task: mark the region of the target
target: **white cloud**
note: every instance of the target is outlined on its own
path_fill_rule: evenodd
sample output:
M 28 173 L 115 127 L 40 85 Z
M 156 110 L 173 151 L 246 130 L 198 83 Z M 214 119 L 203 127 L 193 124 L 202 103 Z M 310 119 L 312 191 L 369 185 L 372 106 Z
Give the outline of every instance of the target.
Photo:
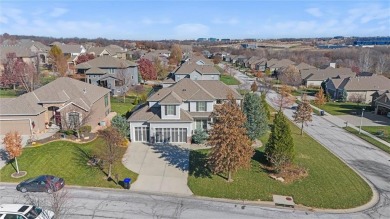
M 52 17 L 59 17 L 68 12 L 68 9 L 64 8 L 55 8 L 48 14 Z
M 323 14 L 319 8 L 309 8 L 305 10 L 306 12 L 315 17 L 322 17 L 323 15 Z
M 15 22 L 14 24 L 17 25 L 25 25 L 28 23 L 27 19 L 26 19 L 22 16 L 23 12 L 21 10 L 13 8 L 3 8 L 2 11 L 2 17 L 4 18 L 0 19 L 4 22 L 4 21 L 8 23 L 8 21 L 12 21 L 11 20 Z
M 0 23 L 7 24 L 8 22 L 8 18 L 4 16 L 0 16 Z
M 187 24 L 182 24 L 175 27 L 174 30 L 177 37 L 183 39 L 183 38 L 190 39 L 196 38 L 199 37 L 207 37 L 207 36 L 209 33 L 209 27 L 205 25 L 197 23 L 185 23 Z

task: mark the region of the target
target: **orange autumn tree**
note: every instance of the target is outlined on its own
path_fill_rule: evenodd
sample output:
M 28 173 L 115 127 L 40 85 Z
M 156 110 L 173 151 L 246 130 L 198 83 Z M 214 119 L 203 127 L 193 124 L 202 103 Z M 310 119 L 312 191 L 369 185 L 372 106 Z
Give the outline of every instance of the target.
M 17 172 L 18 173 L 19 173 L 19 169 L 17 161 L 17 157 L 19 157 L 22 153 L 22 139 L 18 132 L 16 131 L 12 132 L 7 132 L 3 140 L 3 144 L 5 145 L 5 150 L 7 151 L 9 158 L 10 159 L 14 159 L 15 161 Z
M 236 101 L 230 93 L 228 99 L 224 104 L 215 107 L 215 111 L 212 113 L 212 117 L 215 120 L 209 132 L 209 136 L 208 143 L 213 146 L 214 146 L 209 154 L 208 161 L 209 166 L 213 173 L 227 173 L 228 178 L 228 182 L 232 182 L 232 172 L 236 171 L 240 168 L 249 168 L 251 159 L 254 153 L 254 150 L 251 145 L 251 142 L 247 134 L 247 130 L 245 126 L 246 118 Z
M 326 98 L 324 94 L 324 92 L 322 88 L 320 88 L 319 93 L 318 91 L 315 95 L 316 100 L 315 98 L 315 103 L 317 106 L 321 106 L 325 104 L 326 102 Z

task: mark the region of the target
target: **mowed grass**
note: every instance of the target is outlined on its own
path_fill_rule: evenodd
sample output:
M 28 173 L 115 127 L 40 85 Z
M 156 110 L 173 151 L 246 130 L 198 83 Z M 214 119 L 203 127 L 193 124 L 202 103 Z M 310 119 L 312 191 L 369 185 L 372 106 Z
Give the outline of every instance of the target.
M 17 97 L 17 91 L 12 89 L 0 89 L 0 98 L 8 98 Z
M 15 172 L 14 163 L 8 164 L 0 170 L 0 181 L 5 182 L 20 182 L 26 179 L 40 175 L 45 174 L 53 175 L 64 178 L 67 185 L 73 185 L 99 187 L 117 188 L 121 188 L 121 186 L 116 184 L 112 181 L 107 181 L 105 172 L 107 172 L 107 167 L 103 168 L 103 171 L 96 167 L 88 166 L 87 163 L 90 158 L 88 157 L 98 153 L 99 149 L 103 147 L 104 143 L 102 139 L 98 138 L 95 140 L 86 144 L 78 144 L 66 141 L 58 141 L 35 147 L 25 148 L 22 155 L 18 159 L 19 169 L 23 171 L 27 171 L 27 175 L 25 177 L 18 179 L 11 178 L 11 174 Z M 117 173 L 120 181 L 129 176 L 134 181 L 137 179 L 137 174 L 125 168 L 120 160 L 113 166 L 113 176 Z M 124 146 L 121 150 L 122 156 L 126 150 Z
M 345 127 L 344 129 L 358 137 L 362 139 L 375 146 L 389 154 L 390 154 L 390 147 L 372 138 L 371 137 L 364 134 L 363 133 L 359 134 L 358 131 L 350 127 Z
M 117 112 L 118 115 L 121 115 L 127 117 L 126 115 L 133 109 L 134 105 L 133 105 L 135 97 L 132 97 L 126 96 L 124 101 L 123 97 L 112 97 L 110 98 L 111 104 L 111 111 L 113 112 Z
M 362 104 L 353 103 L 347 102 L 328 102 L 325 104 L 321 106 L 317 106 L 313 101 L 312 104 L 325 111 L 332 115 L 341 115 L 360 114 L 361 112 L 363 107 L 365 108 L 366 112 L 370 110 L 371 110 L 370 106 Z
M 227 85 L 239 85 L 240 83 L 237 79 L 232 76 L 228 75 L 221 75 L 220 80 Z
M 363 126 L 362 129 L 370 133 L 371 134 L 376 136 L 381 139 L 390 143 L 390 126 Z M 379 135 L 379 132 L 383 132 L 383 135 Z
M 267 172 L 261 168 L 261 163 L 265 163 L 264 147 L 257 150 L 251 162 L 251 168 L 246 170 L 240 170 L 234 174 L 232 183 L 227 183 L 224 176 L 214 175 L 205 167 L 208 150 L 191 151 L 190 156 L 190 165 L 188 183 L 189 187 L 195 195 L 220 198 L 247 200 L 253 200 L 272 201 L 272 194 L 284 195 L 288 195 L 294 198 L 295 203 L 318 208 L 343 209 L 350 208 L 362 205 L 368 202 L 372 196 L 372 191 L 366 182 L 344 163 L 325 148 L 307 135 L 300 136 L 300 130 L 290 122 L 296 153 L 296 164 L 306 168 L 309 174 L 308 177 L 290 184 L 285 184 L 270 178 Z M 265 142 L 268 140 L 268 136 L 260 138 Z

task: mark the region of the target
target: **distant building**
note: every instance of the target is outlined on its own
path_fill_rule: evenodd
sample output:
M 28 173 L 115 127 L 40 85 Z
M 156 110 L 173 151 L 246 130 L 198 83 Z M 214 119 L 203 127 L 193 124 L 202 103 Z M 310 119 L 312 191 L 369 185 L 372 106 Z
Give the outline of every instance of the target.
M 222 39 L 219 41 L 224 42 L 230 42 L 232 40 L 228 39 Z
M 374 37 L 370 38 L 359 38 L 358 40 L 354 41 L 353 45 L 358 46 L 366 46 L 383 45 L 390 45 L 390 37 Z
M 198 38 L 197 41 L 200 42 L 204 42 L 209 40 L 206 38 Z
M 219 40 L 216 38 L 209 38 L 208 40 L 211 42 L 217 42 Z

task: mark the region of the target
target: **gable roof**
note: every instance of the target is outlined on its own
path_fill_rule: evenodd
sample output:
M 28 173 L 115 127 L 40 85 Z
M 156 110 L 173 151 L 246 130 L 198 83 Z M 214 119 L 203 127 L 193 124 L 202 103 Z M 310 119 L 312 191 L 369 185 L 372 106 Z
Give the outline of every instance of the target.
M 136 109 L 128 119 L 128 121 L 138 121 L 159 122 L 171 122 L 169 121 L 178 122 L 191 122 L 194 120 L 193 119 L 187 112 L 182 109 L 180 109 L 180 118 L 179 120 L 175 119 L 173 120 L 165 119 L 161 119 L 161 109 L 158 107 L 150 107 L 149 108 L 147 104 L 140 106 L 140 108 Z
M 159 105 L 172 104 L 181 104 L 182 102 L 182 98 L 181 98 L 173 91 L 172 91 L 167 95 L 159 102 L 161 104 Z
M 298 70 L 303 70 L 316 69 L 316 67 L 315 67 L 303 62 L 302 62 L 296 66 Z
M 335 68 L 329 67 L 325 69 L 316 69 L 302 70 L 301 72 L 302 78 L 303 78 L 309 81 L 316 81 L 325 80 L 329 78 L 333 78 L 338 77 L 343 78 L 347 77 L 351 77 L 356 76 L 356 72 L 355 74 L 351 69 L 347 68 Z M 308 77 L 304 77 L 304 73 L 306 75 L 307 73 Z
M 40 103 L 57 103 L 66 105 L 72 103 L 77 105 L 88 111 L 91 106 L 94 103 L 105 95 L 111 90 L 93 85 L 77 80 L 66 77 L 61 77 L 48 84 L 28 93 L 22 95 L 4 104 L 0 104 L 0 115 L 37 115 L 47 110 L 41 106 Z
M 89 48 L 87 52 L 90 53 L 94 53 L 96 56 L 99 55 L 105 50 L 109 53 L 110 52 L 106 50 L 105 47 L 93 47 Z
M 357 91 L 369 91 L 386 90 L 390 90 L 390 79 L 380 75 L 376 75 L 378 76 L 362 77 L 355 77 L 353 78 L 351 77 L 345 80 L 349 80 L 347 82 L 342 88 L 348 91 L 348 90 Z
M 220 73 L 214 66 L 210 65 L 199 65 L 195 63 L 185 63 L 175 70 L 175 74 L 180 74 L 180 75 L 184 74 L 186 75 L 191 73 L 195 71 L 199 72 L 201 74 L 215 74 L 220 75 Z
M 138 65 L 135 63 L 127 60 L 119 59 L 114 57 L 108 56 L 100 56 L 86 62 L 82 63 L 79 64 L 74 67 L 77 69 L 89 69 L 93 67 L 102 68 L 121 68 L 125 67 L 126 68 L 131 67 L 135 67 Z

